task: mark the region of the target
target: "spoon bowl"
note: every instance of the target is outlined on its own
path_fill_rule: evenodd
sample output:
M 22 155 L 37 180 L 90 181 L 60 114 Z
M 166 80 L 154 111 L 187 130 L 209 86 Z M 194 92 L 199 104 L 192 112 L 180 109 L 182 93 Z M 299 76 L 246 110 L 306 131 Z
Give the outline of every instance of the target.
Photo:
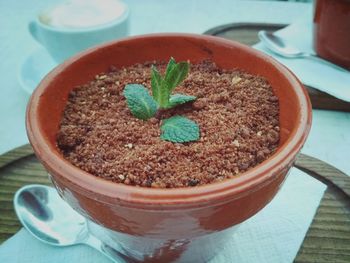
M 122 262 L 126 262 L 117 251 L 102 242 L 90 234 L 86 219 L 75 211 L 66 203 L 59 196 L 54 188 L 42 185 L 27 185 L 17 191 L 14 198 L 14 206 L 17 216 L 24 227 L 35 237 L 39 240 L 47 244 L 57 246 L 70 246 L 80 244 L 86 244 L 96 249 L 113 261 Z
M 278 36 L 272 33 L 263 30 L 258 32 L 258 36 L 261 41 L 265 44 L 268 49 L 277 54 L 286 57 L 292 58 L 309 56 L 308 54 L 299 50 L 298 48 L 287 43 L 281 38 Z
M 339 70 L 347 72 L 348 70 L 332 63 L 319 57 L 313 53 L 309 53 L 301 51 L 298 47 L 292 45 L 292 44 L 288 43 L 282 38 L 270 32 L 269 32 L 263 30 L 258 32 L 258 36 L 259 38 L 269 50 L 278 55 L 283 57 L 290 58 L 307 58 L 329 66 Z
M 43 242 L 51 245 L 62 246 L 68 246 L 80 243 L 88 237 L 87 225 L 86 220 L 79 214 L 70 208 L 69 205 L 62 201 L 62 200 L 54 189 L 50 187 L 39 185 L 28 185 L 17 191 L 14 200 L 14 205 L 17 215 L 23 226 L 37 238 Z

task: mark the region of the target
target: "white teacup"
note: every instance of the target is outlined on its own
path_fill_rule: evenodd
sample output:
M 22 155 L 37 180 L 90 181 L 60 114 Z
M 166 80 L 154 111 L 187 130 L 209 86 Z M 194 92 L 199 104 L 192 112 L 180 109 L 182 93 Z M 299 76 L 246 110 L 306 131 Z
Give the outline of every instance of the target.
M 123 10 L 120 15 L 109 21 L 108 22 L 95 25 L 83 26 L 80 25 L 76 26 L 56 25 L 58 24 L 50 25 L 49 21 L 44 21 L 42 14 L 37 16 L 35 20 L 29 23 L 29 30 L 31 34 L 40 44 L 44 46 L 55 61 L 59 63 L 71 56 L 81 51 L 98 44 L 120 38 L 128 35 L 129 29 L 129 9 L 125 4 L 119 1 L 116 1 Z

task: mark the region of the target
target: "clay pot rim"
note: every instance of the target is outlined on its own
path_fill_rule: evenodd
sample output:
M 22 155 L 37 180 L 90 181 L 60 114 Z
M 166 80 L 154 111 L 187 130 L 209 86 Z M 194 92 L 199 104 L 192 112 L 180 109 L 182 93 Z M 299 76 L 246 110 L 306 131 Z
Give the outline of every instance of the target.
M 306 90 L 294 74 L 281 64 L 272 58 L 252 48 L 239 43 L 212 36 L 180 33 L 162 33 L 158 34 L 150 34 L 130 37 L 104 44 L 87 50 L 69 59 L 54 69 L 42 80 L 37 88 L 33 93 L 28 104 L 26 116 L 26 126 L 29 139 L 37 156 L 49 172 L 69 183 L 70 187 L 79 192 L 105 203 L 121 203 L 152 206 L 167 205 L 177 206 L 202 204 L 219 200 L 226 200 L 250 193 L 270 182 L 278 172 L 284 169 L 289 169 L 288 164 L 292 162 L 301 148 L 305 141 L 311 126 L 311 105 Z M 158 38 L 161 37 L 173 37 L 192 38 L 203 41 L 214 41 L 219 44 L 234 46 L 252 54 L 260 59 L 273 65 L 275 69 L 283 74 L 294 88 L 299 105 L 299 125 L 292 130 L 286 142 L 269 158 L 260 164 L 235 178 L 196 187 L 165 189 L 158 189 L 138 187 L 115 183 L 96 177 L 76 167 L 62 157 L 57 148 L 50 145 L 42 130 L 42 125 L 36 117 L 40 98 L 51 80 L 58 74 L 66 69 L 70 64 L 74 63 L 82 57 L 88 56 L 98 50 L 121 42 L 149 38 Z

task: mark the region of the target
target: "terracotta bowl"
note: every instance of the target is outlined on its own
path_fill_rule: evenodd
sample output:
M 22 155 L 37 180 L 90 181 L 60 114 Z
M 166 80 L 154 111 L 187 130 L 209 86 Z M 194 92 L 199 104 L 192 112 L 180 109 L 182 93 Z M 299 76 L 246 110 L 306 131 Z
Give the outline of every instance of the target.
M 37 156 L 51 176 L 53 182 L 62 198 L 76 210 L 91 221 L 92 231 L 99 237 L 131 260 L 168 262 L 177 260 L 187 262 L 208 260 L 220 250 L 231 235 L 233 227 L 254 215 L 272 200 L 282 184 L 297 155 L 304 143 L 311 125 L 311 105 L 305 89 L 295 76 L 286 68 L 271 58 L 247 46 L 231 41 L 209 36 L 188 34 L 157 34 L 132 37 L 99 46 L 82 53 L 68 60 L 56 68 L 45 77 L 34 92 L 28 104 L 26 121 L 28 137 Z M 190 188 L 166 189 L 152 189 L 113 183 L 96 177 L 75 167 L 63 158 L 56 145 L 56 136 L 64 107 L 70 90 L 93 79 L 95 75 L 106 70 L 111 64 L 120 67 L 152 60 L 167 60 L 172 56 L 177 60 L 189 60 L 193 63 L 206 59 L 214 61 L 219 67 L 227 69 L 236 68 L 267 77 L 280 101 L 280 146 L 274 155 L 254 168 L 233 179 L 207 185 Z

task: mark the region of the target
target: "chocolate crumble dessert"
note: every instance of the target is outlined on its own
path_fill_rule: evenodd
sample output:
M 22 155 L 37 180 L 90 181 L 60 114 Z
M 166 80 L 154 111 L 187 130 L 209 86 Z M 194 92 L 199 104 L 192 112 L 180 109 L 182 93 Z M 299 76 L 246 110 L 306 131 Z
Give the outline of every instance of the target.
M 267 80 L 263 77 L 250 74 L 237 69 L 227 70 L 220 69 L 210 61 L 192 64 L 189 75 L 177 89 L 177 92 L 197 96 L 196 100 L 163 112 L 160 118 L 152 118 L 146 121 L 135 118 L 127 107 L 123 91 L 126 84 L 133 83 L 143 84 L 150 90 L 150 68 L 153 63 L 163 72 L 167 63 L 149 62 L 119 69 L 111 67 L 109 71 L 98 75 L 88 83 L 75 88 L 71 91 L 63 114 L 57 139 L 57 144 L 64 157 L 74 165 L 98 177 L 118 183 L 144 187 L 166 188 L 191 187 L 210 183 L 235 177 L 262 162 L 274 153 L 279 143 L 279 102 Z M 198 123 L 200 130 L 200 139 L 194 142 L 184 143 L 174 143 L 160 139 L 160 127 L 162 120 L 177 115 L 185 116 Z

